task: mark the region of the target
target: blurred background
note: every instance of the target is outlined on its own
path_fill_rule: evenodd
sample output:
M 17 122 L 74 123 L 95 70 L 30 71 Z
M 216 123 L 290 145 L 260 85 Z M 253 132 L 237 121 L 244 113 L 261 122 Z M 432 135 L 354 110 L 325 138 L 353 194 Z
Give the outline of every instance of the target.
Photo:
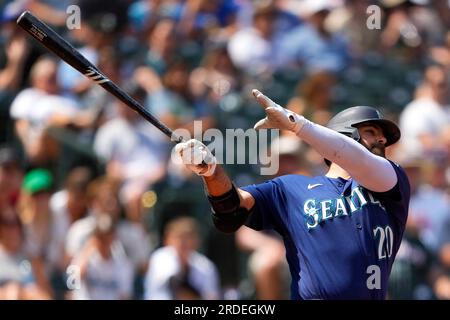
M 54 56 L 15 26 L 15 19 L 27 8 L 78 48 L 95 65 L 171 128 L 184 128 L 193 132 L 193 120 L 202 120 L 202 129 L 249 129 L 264 115 L 251 96 L 251 88 L 258 88 L 280 104 L 318 123 L 325 124 L 335 112 L 358 104 L 378 107 L 386 117 L 400 124 L 403 139 L 388 149 L 388 157 L 405 167 L 412 187 L 408 225 L 390 277 L 389 299 L 450 299 L 450 112 L 449 89 L 450 65 L 450 1 L 446 0 L 259 0 L 32 0 L 0 1 L 0 6 L 0 299 L 288 299 L 290 279 L 283 245 L 277 234 L 256 232 L 243 227 L 235 235 L 222 234 L 214 229 L 200 179 L 170 161 L 171 144 L 165 136 L 91 81 Z M 273 153 L 281 158 L 278 175 L 293 173 L 316 175 L 326 172 L 321 156 L 285 132 L 272 142 Z M 258 165 L 225 165 L 237 185 L 262 182 L 272 177 L 261 176 Z

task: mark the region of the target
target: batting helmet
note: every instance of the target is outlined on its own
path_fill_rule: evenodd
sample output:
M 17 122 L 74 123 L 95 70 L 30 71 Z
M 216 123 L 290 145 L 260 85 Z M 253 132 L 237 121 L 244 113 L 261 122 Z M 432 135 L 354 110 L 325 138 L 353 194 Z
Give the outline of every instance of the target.
M 381 128 L 386 139 L 386 146 L 392 145 L 400 139 L 400 131 L 397 125 L 393 122 L 383 118 L 382 114 L 375 108 L 366 106 L 356 106 L 344 110 L 335 115 L 327 124 L 328 128 L 349 136 L 359 142 L 360 138 L 357 127 L 364 123 L 373 123 L 377 125 Z
M 357 127 L 362 124 L 366 124 L 372 123 L 377 125 L 381 128 L 386 139 L 386 143 L 385 146 L 390 146 L 399 140 L 401 135 L 398 126 L 393 122 L 383 118 L 382 114 L 375 108 L 367 106 L 356 106 L 344 110 L 335 115 L 328 123 L 326 126 L 331 129 L 351 137 L 358 142 L 361 139 Z M 327 164 L 329 164 L 329 160 L 325 160 Z

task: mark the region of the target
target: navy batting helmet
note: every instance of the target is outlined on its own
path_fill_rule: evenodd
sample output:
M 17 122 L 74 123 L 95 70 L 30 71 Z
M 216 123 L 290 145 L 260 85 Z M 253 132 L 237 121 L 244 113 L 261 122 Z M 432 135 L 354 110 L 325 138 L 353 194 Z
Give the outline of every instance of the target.
M 362 124 L 368 124 L 372 123 L 377 125 L 381 128 L 386 139 L 386 143 L 385 146 L 390 146 L 399 140 L 401 135 L 398 126 L 393 122 L 383 118 L 382 114 L 375 108 L 367 106 L 356 106 L 344 110 L 335 115 L 328 123 L 326 126 L 331 129 L 346 135 L 357 141 L 361 139 L 357 127 Z M 329 161 L 325 160 L 328 165 L 329 165 Z
M 393 122 L 383 118 L 382 114 L 375 108 L 366 106 L 356 106 L 344 110 L 335 115 L 328 123 L 327 127 L 338 132 L 345 134 L 358 141 L 360 138 L 357 127 L 362 124 L 371 123 L 378 125 L 381 128 L 386 139 L 386 146 L 392 145 L 400 139 L 400 131 L 397 125 Z

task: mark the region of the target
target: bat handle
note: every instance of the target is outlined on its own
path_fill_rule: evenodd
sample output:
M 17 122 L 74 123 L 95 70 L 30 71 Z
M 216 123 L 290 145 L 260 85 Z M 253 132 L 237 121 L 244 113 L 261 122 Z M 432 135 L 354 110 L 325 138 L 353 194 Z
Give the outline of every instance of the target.
M 176 144 L 177 144 L 181 143 L 186 142 L 184 138 L 180 136 L 178 136 L 174 133 L 172 133 L 171 140 Z

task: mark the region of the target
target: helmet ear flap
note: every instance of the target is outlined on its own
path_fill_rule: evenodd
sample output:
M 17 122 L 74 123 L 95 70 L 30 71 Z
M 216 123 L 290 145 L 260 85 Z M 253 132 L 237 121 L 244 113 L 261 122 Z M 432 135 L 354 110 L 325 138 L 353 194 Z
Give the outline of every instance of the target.
M 357 128 L 353 128 L 351 136 L 351 138 L 355 140 L 355 141 L 359 141 L 360 140 L 360 136 L 359 132 Z
M 358 129 L 354 127 L 347 127 L 345 128 L 349 130 L 343 131 L 340 132 L 340 133 L 345 135 L 355 140 L 355 141 L 359 141 L 360 139 L 360 135 Z

